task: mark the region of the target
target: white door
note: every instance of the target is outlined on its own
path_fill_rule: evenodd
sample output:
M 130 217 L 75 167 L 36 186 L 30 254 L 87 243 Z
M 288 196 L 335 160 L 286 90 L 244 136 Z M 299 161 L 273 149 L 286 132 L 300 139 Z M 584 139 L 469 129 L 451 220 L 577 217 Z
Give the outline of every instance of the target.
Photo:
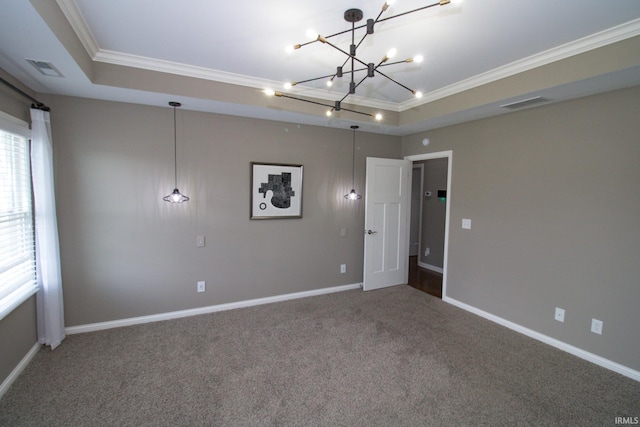
M 409 178 L 412 169 L 410 161 L 404 160 L 373 158 L 367 158 L 366 180 L 365 235 L 363 285 L 364 290 L 372 290 L 407 283 L 408 277 L 408 244 L 410 217 L 409 203 L 410 203 L 411 182 Z

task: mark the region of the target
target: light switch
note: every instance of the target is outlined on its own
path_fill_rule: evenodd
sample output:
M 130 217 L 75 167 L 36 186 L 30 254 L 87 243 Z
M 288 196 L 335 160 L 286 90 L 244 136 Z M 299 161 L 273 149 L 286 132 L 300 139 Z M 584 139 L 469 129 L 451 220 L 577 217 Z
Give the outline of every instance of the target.
M 201 235 L 198 235 L 196 239 L 196 243 L 197 247 L 204 247 L 205 245 L 205 236 Z
M 471 229 L 471 219 L 462 219 L 462 228 L 465 229 Z

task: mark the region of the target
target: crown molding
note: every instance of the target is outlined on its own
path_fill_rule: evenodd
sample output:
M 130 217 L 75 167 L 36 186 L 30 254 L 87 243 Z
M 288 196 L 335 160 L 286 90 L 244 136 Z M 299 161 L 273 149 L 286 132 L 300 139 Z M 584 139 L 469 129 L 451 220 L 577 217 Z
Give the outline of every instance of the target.
M 112 51 L 104 50 L 98 50 L 93 59 L 98 62 L 159 72 L 212 81 L 261 89 L 276 88 L 281 91 L 282 82 L 264 79 L 202 67 L 190 65 L 169 61 Z M 398 111 L 398 104 L 393 102 L 376 100 L 351 95 L 349 104 L 394 111 Z M 336 95 L 325 90 L 311 88 L 297 87 L 285 93 L 293 95 L 310 97 L 335 102 Z
M 396 112 L 400 112 L 450 96 L 524 72 L 604 46 L 640 35 L 640 19 L 636 19 L 548 50 L 477 75 L 442 88 L 425 93 L 421 99 L 412 98 L 401 103 L 366 98 L 355 95 L 350 96 L 349 104 Z M 179 75 L 260 89 L 280 87 L 283 83 L 274 81 L 202 67 L 100 49 L 86 22 L 79 11 L 75 0 L 56 0 L 62 11 L 90 56 L 95 61 L 136 68 Z M 298 86 L 287 93 L 298 96 L 306 96 L 333 102 L 336 98 L 330 91 Z
M 94 58 L 99 51 L 100 50 L 98 44 L 78 8 L 75 0 L 56 0 L 56 2 L 70 24 L 80 41 L 91 58 Z
M 521 73 L 564 59 L 640 35 L 640 18 L 582 38 L 494 69 L 489 71 L 424 94 L 421 99 L 413 98 L 398 104 L 400 112 L 450 96 Z

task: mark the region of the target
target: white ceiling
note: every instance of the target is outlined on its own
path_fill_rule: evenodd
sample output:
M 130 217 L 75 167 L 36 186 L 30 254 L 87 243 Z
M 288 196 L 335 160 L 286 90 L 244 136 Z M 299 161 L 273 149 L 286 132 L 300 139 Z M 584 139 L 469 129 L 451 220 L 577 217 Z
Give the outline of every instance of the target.
M 332 74 L 344 61 L 345 55 L 317 41 L 287 55 L 285 46 L 308 41 L 305 32 L 311 27 L 324 36 L 352 28 L 343 18 L 345 9 L 356 8 L 363 10 L 364 20 L 378 16 L 383 1 L 238 0 L 226 2 L 206 0 L 56 0 L 59 6 L 93 61 L 218 81 L 261 90 L 268 87 L 285 92 L 282 83 Z M 397 61 L 420 54 L 426 59 L 422 64 L 398 64 L 381 69 L 385 74 L 412 89 L 425 92 L 419 101 L 407 90 L 379 75 L 365 80 L 345 102 L 399 112 L 566 57 L 640 34 L 640 0 L 465 0 L 442 6 L 437 6 L 375 24 L 375 32 L 358 48 L 357 56 L 366 62 L 378 63 L 390 47 L 398 48 Z M 36 92 L 67 95 L 166 106 L 169 100 L 179 100 L 189 109 L 344 128 L 355 120 L 364 122 L 363 130 L 402 135 L 462 121 L 507 112 L 498 105 L 515 100 L 507 99 L 433 119 L 401 126 L 378 124 L 362 117 L 325 118 L 323 106 L 316 115 L 220 100 L 214 96 L 190 97 L 94 84 L 28 0 L 2 0 L 0 19 L 0 66 Z M 640 71 L 638 67 L 529 94 L 543 96 L 554 101 L 640 84 Z M 347 93 L 349 77 L 345 75 L 329 90 L 322 81 L 296 86 L 287 92 L 295 96 L 311 96 L 330 105 Z M 380 18 L 384 18 L 432 4 L 434 0 L 397 0 Z M 48 61 L 61 71 L 64 77 L 50 77 L 39 74 L 25 59 Z M 347 51 L 351 34 L 330 38 L 333 44 Z M 356 43 L 363 36 L 361 30 L 356 33 Z M 277 98 L 274 102 L 297 102 Z

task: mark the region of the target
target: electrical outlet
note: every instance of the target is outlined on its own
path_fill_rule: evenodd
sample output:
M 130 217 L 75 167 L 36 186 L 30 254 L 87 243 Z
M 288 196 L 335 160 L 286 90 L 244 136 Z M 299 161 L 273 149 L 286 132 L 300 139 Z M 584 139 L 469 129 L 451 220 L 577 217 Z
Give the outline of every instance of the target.
M 564 322 L 565 312 L 565 310 L 561 308 L 557 307 L 555 309 L 555 317 L 554 315 L 555 320 L 560 322 Z
M 430 252 L 430 248 L 425 248 L 424 253 L 425 258 L 427 256 L 429 256 Z
M 592 332 L 596 334 L 602 335 L 603 327 L 603 321 L 595 319 L 592 319 L 591 326 L 591 332 Z
M 341 228 L 340 232 L 340 236 L 342 237 L 346 237 L 347 235 L 347 228 L 343 228 L 345 227 Z
M 197 284 L 197 292 L 205 292 L 206 286 L 206 285 L 205 281 L 198 281 Z
M 340 267 L 340 273 L 342 274 L 346 273 L 346 264 L 341 264 Z
M 465 229 L 471 229 L 471 219 L 462 219 L 462 228 Z

